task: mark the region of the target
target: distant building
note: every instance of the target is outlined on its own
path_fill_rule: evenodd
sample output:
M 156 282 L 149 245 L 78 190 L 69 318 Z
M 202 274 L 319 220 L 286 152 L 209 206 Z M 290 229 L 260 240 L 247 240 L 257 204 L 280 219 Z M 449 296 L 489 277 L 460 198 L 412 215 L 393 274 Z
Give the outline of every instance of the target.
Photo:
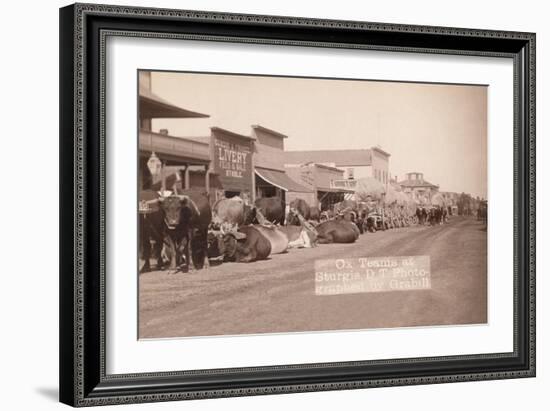
M 343 171 L 342 180 L 355 180 L 367 177 L 373 177 L 385 185 L 389 184 L 390 179 L 389 168 L 389 160 L 390 154 L 378 147 L 373 147 L 369 149 L 345 150 L 318 150 L 296 151 L 286 151 L 284 161 L 286 167 L 293 167 L 300 166 L 304 164 L 313 163 L 340 169 Z
M 347 195 L 353 194 L 353 191 L 345 187 L 334 187 L 334 181 L 348 181 L 343 179 L 344 173 L 342 169 L 322 164 L 314 163 L 308 163 L 297 166 L 293 165 L 285 167 L 287 175 L 292 179 L 310 190 L 311 194 L 305 197 L 300 193 L 296 193 L 295 198 L 301 198 L 307 201 L 309 205 L 314 205 L 323 210 L 329 209 L 332 204 L 339 202 L 345 199 Z
M 402 181 L 398 182 L 404 192 L 410 196 L 414 200 L 422 201 L 422 199 L 429 200 L 435 193 L 439 191 L 439 186 L 431 183 L 424 179 L 423 173 L 417 172 L 410 172 L 406 174 L 406 179 Z

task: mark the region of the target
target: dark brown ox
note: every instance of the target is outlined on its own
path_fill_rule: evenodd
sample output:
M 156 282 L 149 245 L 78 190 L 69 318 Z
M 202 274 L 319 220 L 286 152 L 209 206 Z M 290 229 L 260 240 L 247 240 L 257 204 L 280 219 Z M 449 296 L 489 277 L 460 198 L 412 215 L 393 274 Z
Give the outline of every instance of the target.
M 317 241 L 319 244 L 340 243 L 353 243 L 359 238 L 359 230 L 355 224 L 343 219 L 341 220 L 330 220 L 319 224 L 316 228 L 318 234 Z
M 263 198 L 258 198 L 255 202 L 255 206 L 263 215 L 268 221 L 274 224 L 278 224 L 283 225 L 285 220 L 285 203 L 281 198 L 277 197 L 265 197 Z
M 301 198 L 297 198 L 290 202 L 290 208 L 295 210 L 306 220 L 310 220 L 311 209 L 307 202 Z M 295 213 L 289 213 L 287 220 L 287 225 L 300 225 L 300 221 Z
M 287 236 L 281 229 L 282 227 L 269 222 L 258 209 L 254 208 L 255 217 L 261 224 L 241 226 L 237 232 L 232 225 L 222 224 L 219 231 L 212 231 L 209 233 L 208 248 L 208 257 L 214 260 L 218 260 L 223 255 L 223 261 L 250 262 L 267 258 L 270 254 L 277 254 L 286 252 L 289 246 L 289 240 Z M 229 227 L 230 231 L 226 231 L 226 227 Z
M 159 194 L 152 190 L 142 190 L 140 194 L 139 233 L 140 251 L 140 257 L 145 261 L 140 272 L 147 272 L 151 271 L 151 256 L 156 260 L 158 270 L 162 269 L 162 261 L 161 254 L 164 236 L 163 223 L 163 213 L 160 209 L 159 204 Z
M 314 221 L 319 222 L 320 220 L 320 212 L 319 208 L 315 206 L 311 206 L 310 209 L 309 221 Z
M 174 273 L 183 268 L 183 271 L 188 271 L 192 265 L 196 269 L 203 268 L 207 253 L 207 233 L 211 220 L 211 212 L 208 197 L 205 193 L 193 191 L 184 191 L 183 194 L 172 195 L 159 198 L 160 206 L 163 216 L 163 233 L 164 253 L 169 262 L 170 272 Z
M 227 233 L 219 231 L 210 232 L 208 242 L 208 254 L 209 258 L 216 259 L 223 255 L 223 261 L 230 262 L 243 262 L 247 263 L 268 258 L 272 250 L 272 245 L 268 238 L 265 237 L 256 226 L 241 226 L 236 232 Z
M 333 205 L 333 210 L 336 214 L 344 212 L 352 211 L 357 212 L 359 208 L 358 203 L 357 201 L 353 200 L 344 200 L 342 201 Z

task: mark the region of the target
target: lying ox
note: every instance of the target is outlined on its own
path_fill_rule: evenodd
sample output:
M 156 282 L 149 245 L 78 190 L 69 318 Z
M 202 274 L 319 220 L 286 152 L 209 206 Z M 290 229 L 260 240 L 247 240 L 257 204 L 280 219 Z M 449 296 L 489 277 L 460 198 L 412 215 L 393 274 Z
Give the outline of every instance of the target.
M 288 238 L 275 226 L 249 225 L 240 227 L 237 231 L 231 231 L 227 232 L 223 228 L 219 231 L 212 231 L 209 233 L 208 246 L 208 257 L 211 259 L 217 259 L 222 257 L 223 261 L 242 262 L 251 262 L 266 259 L 272 254 L 276 254 L 286 252 L 288 245 Z
M 269 241 L 271 246 L 271 250 L 270 254 L 278 254 L 286 252 L 288 248 L 289 241 L 286 235 L 280 230 L 278 226 L 273 226 L 255 225 L 251 227 L 257 230 Z
M 282 226 L 276 225 L 269 221 L 263 214 L 261 210 L 256 207 L 249 213 L 260 224 L 253 226 L 270 241 L 272 247 L 271 254 L 285 253 L 289 246 L 289 238 L 281 229 Z
M 319 224 L 316 228 L 318 235 L 317 241 L 319 244 L 340 243 L 354 243 L 358 238 L 360 233 L 359 230 L 355 224 L 343 219 L 341 220 L 330 220 Z

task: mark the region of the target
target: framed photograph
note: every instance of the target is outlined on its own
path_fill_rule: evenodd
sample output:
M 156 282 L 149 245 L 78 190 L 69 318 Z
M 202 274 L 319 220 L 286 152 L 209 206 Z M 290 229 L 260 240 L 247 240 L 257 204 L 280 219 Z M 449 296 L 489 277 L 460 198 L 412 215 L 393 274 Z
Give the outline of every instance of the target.
M 60 235 L 60 400 L 74 406 L 82 406 L 529 377 L 535 376 L 535 34 L 531 33 L 82 4 L 60 9 Z

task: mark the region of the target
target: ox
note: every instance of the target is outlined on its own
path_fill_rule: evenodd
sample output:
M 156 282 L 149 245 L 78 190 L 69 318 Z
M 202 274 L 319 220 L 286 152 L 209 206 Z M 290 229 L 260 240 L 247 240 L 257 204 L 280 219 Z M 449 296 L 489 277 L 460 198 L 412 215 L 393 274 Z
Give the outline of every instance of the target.
M 354 200 L 344 200 L 342 201 L 334 204 L 333 207 L 333 211 L 337 214 L 346 211 L 352 211 L 357 212 L 359 208 L 358 202 Z
M 322 223 L 317 226 L 316 229 L 318 233 L 318 244 L 341 243 L 353 243 L 358 239 L 360 234 L 359 230 L 355 224 L 346 220 L 342 219 L 340 220 L 330 220 Z
M 159 194 L 152 190 L 145 190 L 140 193 L 139 233 L 140 253 L 144 263 L 140 272 L 148 272 L 152 269 L 150 261 L 151 257 L 155 258 L 157 264 L 156 269 L 162 269 L 162 260 L 161 255 L 164 237 L 163 228 L 163 214 L 158 205 Z
M 425 224 L 428 217 L 428 215 L 427 210 L 423 207 L 417 207 L 416 211 L 416 215 L 418 220 L 418 224 L 420 225 L 424 225 Z
M 271 223 L 283 225 L 285 220 L 285 203 L 281 198 L 277 197 L 265 197 L 263 198 L 259 198 L 254 202 L 255 206 L 265 217 Z
M 300 226 L 292 225 L 282 226 L 278 229 L 287 236 L 289 243 L 289 248 L 311 248 L 316 246 L 317 238 L 317 232 L 314 226 L 306 221 L 304 217 L 295 209 L 291 207 L 289 215 L 294 216 L 298 219 Z
M 307 220 L 310 220 L 311 209 L 307 202 L 301 198 L 297 198 L 290 202 L 290 208 L 295 210 L 303 217 Z M 300 222 L 297 217 L 297 214 L 293 213 L 289 213 L 287 223 L 287 225 L 300 225 Z
M 158 198 L 162 218 L 160 225 L 156 227 L 157 232 L 162 233 L 163 252 L 164 256 L 169 262 L 169 269 L 171 273 L 176 273 L 183 265 L 183 257 L 185 257 L 185 267 L 187 271 L 191 267 L 198 269 L 203 268 L 206 257 L 207 245 L 207 233 L 211 220 L 211 211 L 207 194 L 191 191 L 185 191 L 183 195 L 175 194 Z
M 218 229 L 223 224 L 228 224 L 237 227 L 243 225 L 251 224 L 253 216 L 252 209 L 249 205 L 246 205 L 243 199 L 237 196 L 228 199 L 224 198 L 217 201 L 212 208 L 212 225 L 214 229 Z
M 288 241 L 285 236 L 284 240 L 278 235 L 276 231 L 259 225 L 241 226 L 237 231 L 230 232 L 220 231 L 214 231 L 209 233 L 208 246 L 208 254 L 209 258 L 216 259 L 223 255 L 223 261 L 247 263 L 266 259 L 275 251 L 281 252 L 283 248 L 287 250 L 284 244 L 288 245 Z
M 310 209 L 310 211 L 309 220 L 317 222 L 321 221 L 320 220 L 320 212 L 319 208 L 315 206 L 311 206 Z
M 444 217 L 443 213 L 443 209 L 439 206 L 433 206 L 430 210 L 428 216 L 430 225 L 434 225 L 443 224 L 443 217 Z
M 258 208 L 254 208 L 251 214 L 260 224 L 254 226 L 263 236 L 267 238 L 271 245 L 271 254 L 277 254 L 282 253 L 287 251 L 289 244 L 289 240 L 287 236 L 280 229 L 281 226 L 278 226 L 268 221 L 266 217 L 262 213 Z
M 287 237 L 280 229 L 280 227 L 268 222 L 259 209 L 253 208 L 254 216 L 261 224 L 243 226 L 236 230 L 227 224 L 222 224 L 219 231 L 213 231 L 209 233 L 208 246 L 208 258 L 217 259 L 222 255 L 224 261 L 249 262 L 265 259 L 272 254 L 277 254 L 286 252 L 289 245 L 289 241 Z M 231 231 L 226 231 L 227 225 Z

